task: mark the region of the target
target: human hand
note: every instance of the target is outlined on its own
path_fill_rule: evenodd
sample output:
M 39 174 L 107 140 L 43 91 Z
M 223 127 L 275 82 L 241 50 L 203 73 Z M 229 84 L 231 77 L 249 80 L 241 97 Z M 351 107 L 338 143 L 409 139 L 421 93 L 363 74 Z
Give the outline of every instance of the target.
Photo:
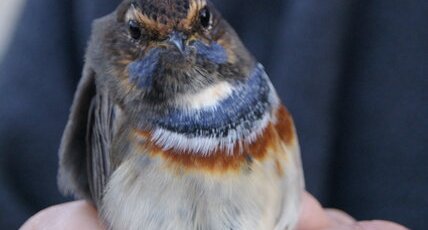
M 105 230 L 98 218 L 96 209 L 92 205 L 85 201 L 75 201 L 50 207 L 41 211 L 29 219 L 21 228 L 21 230 L 91 230 Z
M 31 218 L 22 226 L 21 230 L 54 230 L 58 229 L 69 230 L 101 230 L 105 229 L 99 220 L 95 208 L 85 201 L 76 201 L 51 207 L 40 212 Z M 342 211 L 330 209 L 323 209 L 317 200 L 309 194 L 305 192 L 303 200 L 302 212 L 297 229 L 300 230 L 372 230 L 381 230 L 385 229 L 392 230 L 405 230 L 406 228 L 391 222 L 377 220 L 375 221 L 356 221 L 351 217 Z
M 334 209 L 324 209 L 315 198 L 308 193 L 305 192 L 303 199 L 302 210 L 299 222 L 297 228 L 299 230 L 406 230 L 407 228 L 392 222 L 379 220 L 365 221 L 357 221 L 352 217 L 340 210 Z

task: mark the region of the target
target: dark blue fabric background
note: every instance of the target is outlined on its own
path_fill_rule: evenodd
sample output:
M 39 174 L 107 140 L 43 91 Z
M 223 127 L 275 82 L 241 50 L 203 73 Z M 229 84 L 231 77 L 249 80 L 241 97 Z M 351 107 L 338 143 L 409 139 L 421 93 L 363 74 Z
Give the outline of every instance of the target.
M 280 95 L 294 116 L 300 138 L 308 190 L 326 205 L 343 209 L 359 219 L 386 219 L 396 221 L 414 229 L 427 229 L 428 195 L 428 1 L 424 0 L 324 0 L 216 0 L 217 6 L 236 29 L 247 46 L 266 68 Z M 58 192 L 56 186 L 57 150 L 75 88 L 80 76 L 85 46 L 93 19 L 111 12 L 120 0 L 91 0 L 40 0 L 27 3 L 10 48 L 0 68 L 0 229 L 16 229 L 27 218 L 42 208 L 65 200 Z

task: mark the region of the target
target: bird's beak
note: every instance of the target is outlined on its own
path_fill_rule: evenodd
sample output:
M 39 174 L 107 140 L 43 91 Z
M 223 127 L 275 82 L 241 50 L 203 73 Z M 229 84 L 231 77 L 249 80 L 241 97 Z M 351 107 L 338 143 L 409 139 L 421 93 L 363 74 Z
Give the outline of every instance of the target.
M 176 47 L 180 52 L 181 53 L 183 54 L 185 50 L 185 42 L 186 38 L 185 35 L 179 32 L 175 31 L 173 31 L 170 35 L 168 41 L 170 43 Z

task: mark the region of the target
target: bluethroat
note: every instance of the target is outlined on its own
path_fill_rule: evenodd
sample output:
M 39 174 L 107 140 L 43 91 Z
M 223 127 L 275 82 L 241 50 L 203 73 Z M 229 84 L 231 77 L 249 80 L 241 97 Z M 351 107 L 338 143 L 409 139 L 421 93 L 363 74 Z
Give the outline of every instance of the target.
M 302 193 L 304 185 L 298 141 L 292 118 L 286 108 L 281 102 L 263 67 L 246 49 L 233 29 L 208 0 L 126 0 L 111 14 L 95 21 L 86 55 L 84 71 L 76 93 L 60 148 L 59 186 L 64 193 L 92 201 L 108 228 L 119 230 L 147 229 L 160 230 L 166 229 L 235 230 L 270 229 L 281 230 L 294 228 L 298 219 Z

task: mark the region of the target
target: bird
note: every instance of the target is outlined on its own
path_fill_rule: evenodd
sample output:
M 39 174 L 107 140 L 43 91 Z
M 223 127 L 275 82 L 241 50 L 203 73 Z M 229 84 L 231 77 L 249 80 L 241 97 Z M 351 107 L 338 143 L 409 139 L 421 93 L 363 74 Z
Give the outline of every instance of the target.
M 280 99 L 264 68 L 247 49 L 233 29 L 209 0 L 123 0 L 113 12 L 94 21 L 86 53 L 82 75 L 76 91 L 59 149 L 58 185 L 63 194 L 87 200 L 97 208 L 100 218 L 107 229 L 120 230 L 146 229 L 245 230 L 272 229 L 276 230 L 295 229 L 300 213 L 304 183 L 298 139 L 292 116 Z

